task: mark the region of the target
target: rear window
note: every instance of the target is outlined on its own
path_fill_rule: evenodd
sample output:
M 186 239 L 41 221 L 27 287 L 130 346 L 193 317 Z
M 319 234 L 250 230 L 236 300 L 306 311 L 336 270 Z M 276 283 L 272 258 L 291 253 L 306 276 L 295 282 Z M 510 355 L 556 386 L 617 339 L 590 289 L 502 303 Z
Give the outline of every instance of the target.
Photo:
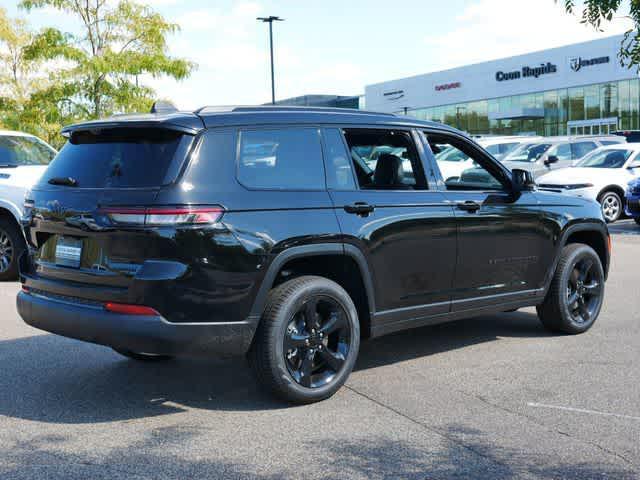
M 12 136 L 0 136 L 0 167 L 12 167 L 30 165 L 47 165 L 52 160 L 56 153 L 53 149 L 43 142 L 34 137 Z
M 253 130 L 241 131 L 238 173 L 238 179 L 245 187 L 260 189 L 310 190 L 320 190 L 325 188 L 325 181 L 322 152 L 319 130 L 311 128 L 289 128 L 285 129 Z
M 74 133 L 50 165 L 40 183 L 44 184 L 55 178 L 73 178 L 79 188 L 140 188 L 160 186 L 171 181 L 170 172 L 178 172 L 174 163 L 183 161 L 186 151 L 185 144 L 189 144 L 192 137 L 174 131 L 159 129 L 114 129 L 97 133 L 85 132 Z

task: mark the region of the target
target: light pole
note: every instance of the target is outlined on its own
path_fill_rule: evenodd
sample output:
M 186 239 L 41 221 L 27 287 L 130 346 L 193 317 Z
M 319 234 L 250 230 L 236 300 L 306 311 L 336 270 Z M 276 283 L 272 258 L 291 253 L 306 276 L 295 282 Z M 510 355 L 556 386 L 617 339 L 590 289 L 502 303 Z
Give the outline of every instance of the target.
M 273 41 L 273 31 L 272 26 L 274 21 L 285 21 L 281 18 L 276 16 L 270 16 L 268 17 L 258 17 L 257 20 L 265 23 L 269 23 L 270 54 L 271 70 L 271 86 L 272 100 L 272 104 L 275 104 L 275 94 L 274 71 L 274 64 Z

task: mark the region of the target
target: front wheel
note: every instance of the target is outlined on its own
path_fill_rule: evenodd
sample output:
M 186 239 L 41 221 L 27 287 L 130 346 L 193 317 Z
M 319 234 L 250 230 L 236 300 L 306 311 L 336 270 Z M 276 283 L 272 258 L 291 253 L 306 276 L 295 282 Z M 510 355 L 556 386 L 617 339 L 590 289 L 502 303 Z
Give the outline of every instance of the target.
M 603 215 L 607 223 L 612 223 L 618 220 L 622 214 L 623 208 L 623 203 L 621 197 L 617 193 L 612 191 L 608 191 L 603 194 L 600 198 L 600 202 Z
M 604 271 L 599 257 L 591 247 L 583 244 L 571 244 L 564 247 L 561 257 L 548 292 L 543 303 L 537 307 L 538 316 L 545 327 L 551 331 L 572 334 L 582 333 L 590 329 L 595 322 L 599 314 L 603 303 L 604 293 Z
M 348 294 L 340 285 L 323 277 L 303 276 L 288 281 L 271 290 L 259 327 L 248 355 L 249 361 L 260 383 L 279 397 L 291 402 L 303 404 L 316 402 L 332 396 L 345 382 L 352 370 L 359 350 L 360 332 L 356 307 Z

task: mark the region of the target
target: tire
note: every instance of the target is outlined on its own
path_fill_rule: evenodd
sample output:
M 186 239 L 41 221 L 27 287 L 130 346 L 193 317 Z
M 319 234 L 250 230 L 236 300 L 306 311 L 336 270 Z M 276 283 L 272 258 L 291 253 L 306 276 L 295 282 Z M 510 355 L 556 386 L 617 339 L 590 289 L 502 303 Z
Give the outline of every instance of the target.
M 16 223 L 12 219 L 6 218 L 0 218 L 0 281 L 16 280 L 18 276 L 18 265 L 20 257 L 27 247 L 22 232 Z
M 619 194 L 614 191 L 606 191 L 600 195 L 599 200 L 604 218 L 607 223 L 613 223 L 618 220 L 619 220 L 622 215 L 624 208 L 623 202 Z
M 352 370 L 358 353 L 360 341 L 360 329 L 356 307 L 348 294 L 340 285 L 323 277 L 303 276 L 288 281 L 274 288 L 269 294 L 263 315 L 248 355 L 249 362 L 260 384 L 278 397 L 292 403 L 307 404 L 323 400 L 332 396 L 345 382 Z M 309 323 L 316 325 L 317 330 L 309 327 Z
M 113 348 L 114 351 L 123 356 L 137 361 L 148 362 L 158 362 L 170 360 L 174 357 L 167 355 L 158 355 L 154 354 L 138 353 L 127 350 L 121 349 Z
M 635 220 L 636 224 L 640 225 L 640 217 L 634 217 L 634 222 Z
M 571 244 L 564 247 L 557 267 L 549 289 L 543 303 L 537 307 L 537 313 L 543 325 L 550 331 L 571 334 L 579 334 L 585 332 L 591 328 L 597 319 L 603 303 L 605 287 L 604 282 L 604 271 L 599 257 L 591 247 L 583 244 Z

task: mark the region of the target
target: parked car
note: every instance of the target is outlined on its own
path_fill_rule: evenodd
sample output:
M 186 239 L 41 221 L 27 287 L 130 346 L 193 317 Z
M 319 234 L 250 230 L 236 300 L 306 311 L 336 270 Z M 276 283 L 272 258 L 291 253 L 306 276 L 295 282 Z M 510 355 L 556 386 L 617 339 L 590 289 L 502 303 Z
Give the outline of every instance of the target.
M 628 183 L 625 199 L 625 210 L 627 215 L 634 219 L 636 223 L 640 225 L 640 178 L 636 178 Z
M 510 172 L 463 133 L 441 124 L 361 111 L 283 107 L 245 107 L 222 113 L 217 109 L 121 117 L 73 125 L 63 131 L 70 138 L 28 197 L 24 228 L 31 248 L 21 261 L 22 290 L 17 299 L 18 312 L 29 325 L 54 333 L 111 347 L 128 358 L 159 361 L 178 355 L 246 354 L 261 383 L 289 402 L 308 403 L 330 397 L 344 384 L 355 363 L 361 340 L 405 329 L 535 305 L 544 327 L 575 335 L 591 328 L 601 309 L 610 255 L 608 229 L 595 202 L 551 192 L 537 192 L 528 171 Z M 442 179 L 431 145 L 448 145 L 465 153 L 490 174 L 491 182 L 478 185 Z M 362 166 L 353 153 L 373 151 L 382 146 L 407 152 L 404 158 L 389 152 L 380 154 L 373 172 Z M 258 151 L 275 161 L 257 161 Z
M 474 168 L 474 163 L 472 159 L 461 151 L 451 147 L 439 149 L 434 146 L 434 152 L 439 165 L 440 170 L 444 179 L 452 179 L 460 177 L 463 171 Z M 518 137 L 488 137 L 476 139 L 477 143 L 499 160 L 512 151 L 521 144 L 538 140 L 540 137 L 523 136 Z
M 612 135 L 616 135 L 624 137 L 628 143 L 633 143 L 640 142 L 640 130 L 623 130 L 625 131 L 620 130 L 622 131 L 617 131 L 611 132 Z
M 539 187 L 549 189 L 557 189 L 569 194 L 598 201 L 601 205 L 604 217 L 609 224 L 619 219 L 624 210 L 625 191 L 629 182 L 640 175 L 640 144 L 622 144 L 602 147 L 585 156 L 575 167 L 557 170 L 542 176 L 538 179 Z
M 26 192 L 39 178 L 44 171 L 47 165 L 57 152 L 45 142 L 34 136 L 26 133 L 0 130 L 0 281 L 11 280 L 17 278 L 18 260 L 25 247 L 25 242 L 20 223 L 23 211 L 23 204 Z
M 604 136 L 602 137 L 548 137 L 538 142 L 524 143 L 503 158 L 504 165 L 511 169 L 516 168 L 531 171 L 535 178 L 545 174 L 552 170 L 574 166 L 576 161 L 582 158 L 588 153 L 601 146 L 625 143 L 625 138 L 616 136 Z

